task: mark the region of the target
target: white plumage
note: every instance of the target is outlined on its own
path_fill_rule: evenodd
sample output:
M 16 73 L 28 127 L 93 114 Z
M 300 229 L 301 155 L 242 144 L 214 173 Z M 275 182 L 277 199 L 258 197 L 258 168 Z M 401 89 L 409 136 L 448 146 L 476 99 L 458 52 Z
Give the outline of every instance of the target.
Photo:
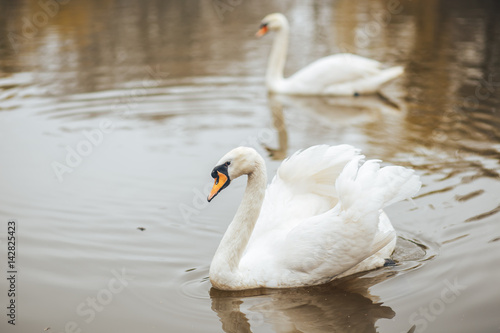
M 277 31 L 270 56 L 266 76 L 266 83 L 268 90 L 275 93 L 299 95 L 342 95 L 369 94 L 377 92 L 383 84 L 401 75 L 404 70 L 400 66 L 384 69 L 380 62 L 353 54 L 345 53 L 328 56 L 320 59 L 303 68 L 287 79 L 282 78 L 288 48 L 289 26 L 286 17 L 278 12 L 267 16 L 262 20 L 261 27 L 257 35 L 262 36 L 270 30 Z
M 215 288 L 232 290 L 265 287 L 274 288 L 295 287 L 325 283 L 339 277 L 383 266 L 385 258 L 389 258 L 395 246 L 396 234 L 389 220 L 382 209 L 388 205 L 411 197 L 419 190 L 421 183 L 412 170 L 397 166 L 380 167 L 380 160 L 371 160 L 364 162 L 359 150 L 348 145 L 332 146 L 320 145 L 298 152 L 283 162 L 273 180 L 266 189 L 266 173 L 263 159 L 253 148 L 237 147 L 222 158 L 215 169 L 227 174 L 229 181 L 248 173 L 248 183 L 242 202 L 215 255 L 210 270 L 210 279 Z M 210 200 L 222 189 L 210 195 Z

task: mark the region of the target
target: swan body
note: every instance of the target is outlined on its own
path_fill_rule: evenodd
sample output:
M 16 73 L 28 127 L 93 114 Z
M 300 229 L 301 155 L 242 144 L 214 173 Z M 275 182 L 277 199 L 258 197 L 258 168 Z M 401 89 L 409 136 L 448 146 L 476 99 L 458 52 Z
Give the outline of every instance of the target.
M 217 164 L 211 173 L 216 182 L 208 198 L 209 202 L 236 178 L 248 174 L 247 186 L 242 201 L 215 254 L 209 272 L 210 281 L 215 288 L 226 290 L 239 290 L 263 287 L 272 288 L 283 288 L 322 284 L 340 277 L 383 266 L 394 250 L 396 239 L 396 234 L 387 216 L 382 210 L 386 206 L 413 196 L 419 190 L 421 183 L 412 170 L 397 166 L 380 167 L 380 160 L 370 160 L 363 162 L 364 157 L 357 148 L 347 145 L 333 146 L 319 145 L 296 153 L 282 163 L 271 183 L 267 186 L 267 174 L 263 158 L 253 148 L 239 147 L 226 154 Z
M 289 25 L 285 16 L 279 13 L 267 15 L 262 21 L 257 36 L 261 36 L 270 31 L 275 31 L 276 33 L 268 64 L 266 75 L 266 85 L 268 90 L 274 93 L 300 95 L 341 95 L 341 96 L 376 93 L 382 85 L 402 74 L 404 69 L 400 66 L 384 69 L 380 62 L 356 55 L 347 53 L 337 54 L 322 58 L 303 68 L 287 79 L 283 78 L 283 73 L 288 47 Z

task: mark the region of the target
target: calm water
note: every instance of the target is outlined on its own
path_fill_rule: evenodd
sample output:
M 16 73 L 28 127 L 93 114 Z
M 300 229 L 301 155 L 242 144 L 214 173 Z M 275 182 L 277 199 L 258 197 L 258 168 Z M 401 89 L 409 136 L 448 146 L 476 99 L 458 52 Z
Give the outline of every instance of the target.
M 7 275 L 7 221 L 17 220 L 16 326 L 7 324 L 8 280 L 0 279 L 1 332 L 408 332 L 413 326 L 416 332 L 500 332 L 500 166 L 500 3 L 496 1 L 289 1 L 91 1 L 71 0 L 59 5 L 52 1 L 0 1 L 0 208 L 1 270 Z M 211 258 L 241 199 L 245 181 L 237 181 L 208 206 L 205 197 L 213 165 L 224 153 L 238 145 L 252 145 L 267 158 L 269 176 L 273 176 L 282 158 L 296 150 L 320 143 L 356 145 L 369 157 L 415 168 L 425 184 L 414 202 L 398 203 L 387 210 L 400 237 L 395 256 L 400 265 L 348 278 L 326 286 L 276 291 L 225 293 L 212 290 L 207 276 Z M 258 40 L 253 36 L 265 14 L 278 11 L 288 16 L 293 31 L 286 71 L 288 75 L 319 57 L 346 50 L 393 65 L 405 65 L 406 74 L 384 88 L 385 98 L 299 98 L 267 96 L 263 80 L 272 35 Z

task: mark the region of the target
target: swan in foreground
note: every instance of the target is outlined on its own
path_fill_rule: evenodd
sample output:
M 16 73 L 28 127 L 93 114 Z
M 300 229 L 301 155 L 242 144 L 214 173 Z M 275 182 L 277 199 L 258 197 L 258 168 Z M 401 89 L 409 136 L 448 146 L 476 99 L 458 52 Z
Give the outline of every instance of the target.
M 270 185 L 266 189 L 267 175 L 264 160 L 254 149 L 246 147 L 235 148 L 220 159 L 210 175 L 216 180 L 208 198 L 209 202 L 235 179 L 243 175 L 248 175 L 247 185 L 242 201 L 215 254 L 209 270 L 209 278 L 215 288 L 225 290 L 239 290 L 263 287 L 272 288 L 296 287 L 326 283 L 336 278 L 383 266 L 394 250 L 396 239 L 396 234 L 387 216 L 381 209 L 391 204 L 411 197 L 417 193 L 421 184 L 414 171 L 398 166 L 388 166 L 381 168 L 379 159 L 363 162 L 364 157 L 357 148 L 347 145 L 332 146 L 320 145 L 296 153 L 282 163 Z
M 285 16 L 279 13 L 275 13 L 267 16 L 263 19 L 256 35 L 259 37 L 264 35 L 269 31 L 277 31 L 269 59 L 266 75 L 266 84 L 269 91 L 275 93 L 301 95 L 352 95 L 376 93 L 383 84 L 397 77 L 403 73 L 403 68 L 399 66 L 383 69 L 380 62 L 349 53 L 337 54 L 322 58 L 305 67 L 287 79 L 282 78 L 288 47 L 289 25 Z

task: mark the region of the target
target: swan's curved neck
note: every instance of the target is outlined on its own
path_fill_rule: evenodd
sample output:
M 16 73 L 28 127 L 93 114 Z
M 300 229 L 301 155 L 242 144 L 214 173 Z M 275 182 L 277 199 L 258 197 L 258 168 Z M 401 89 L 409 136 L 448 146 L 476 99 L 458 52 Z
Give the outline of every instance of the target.
M 289 27 L 287 22 L 283 22 L 281 29 L 277 31 L 269 58 L 267 70 L 266 75 L 266 85 L 271 91 L 275 91 L 279 90 L 278 86 L 283 80 L 283 73 L 288 49 Z
M 247 186 L 241 203 L 234 217 L 222 239 L 212 261 L 209 274 L 212 282 L 217 288 L 222 289 L 240 280 L 234 277 L 238 274 L 238 267 L 240 260 L 247 245 L 259 215 L 264 198 L 267 181 L 267 176 L 264 162 L 262 158 L 258 155 L 254 170 L 248 174 Z

